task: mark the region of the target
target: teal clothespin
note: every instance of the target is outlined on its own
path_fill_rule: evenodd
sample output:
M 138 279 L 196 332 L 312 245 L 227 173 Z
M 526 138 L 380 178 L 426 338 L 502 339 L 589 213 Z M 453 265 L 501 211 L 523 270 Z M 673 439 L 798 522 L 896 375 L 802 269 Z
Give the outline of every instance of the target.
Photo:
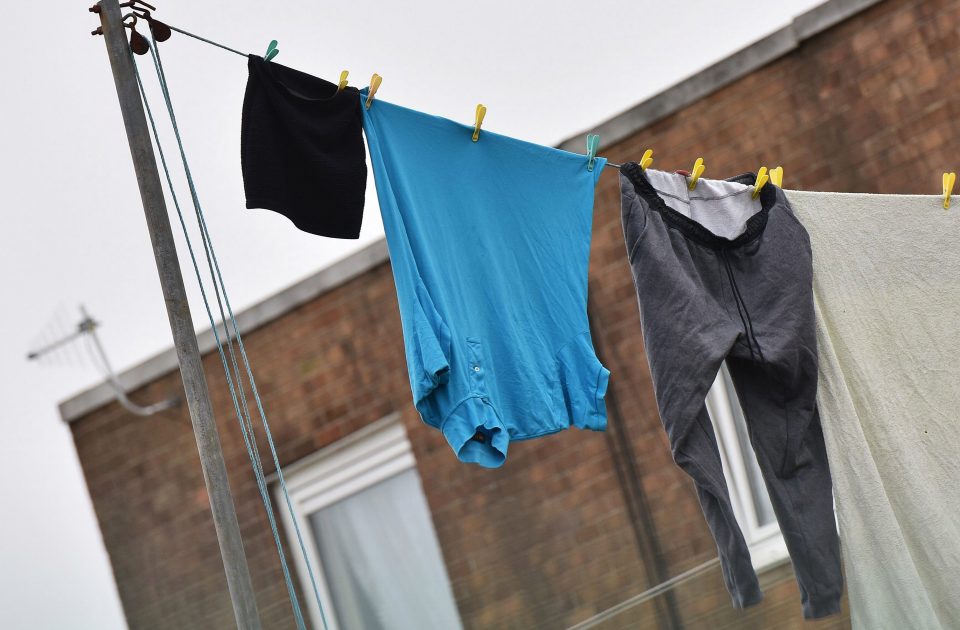
M 279 53 L 278 44 L 277 40 L 271 40 L 266 51 L 264 55 L 264 60 L 269 61 L 276 57 Z
M 594 168 L 596 156 L 600 141 L 600 136 L 597 134 L 588 134 L 586 141 L 587 151 L 587 169 L 592 172 Z

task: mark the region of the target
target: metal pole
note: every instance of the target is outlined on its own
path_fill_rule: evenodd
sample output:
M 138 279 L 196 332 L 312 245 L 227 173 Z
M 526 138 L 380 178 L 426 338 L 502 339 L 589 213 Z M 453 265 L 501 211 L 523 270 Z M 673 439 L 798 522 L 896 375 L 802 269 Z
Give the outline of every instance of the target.
M 214 417 L 169 221 L 157 166 L 129 49 L 118 0 L 101 0 L 98 4 L 103 33 L 114 77 L 124 123 L 151 240 L 196 440 L 215 527 L 238 628 L 242 630 L 261 630 L 261 625 Z

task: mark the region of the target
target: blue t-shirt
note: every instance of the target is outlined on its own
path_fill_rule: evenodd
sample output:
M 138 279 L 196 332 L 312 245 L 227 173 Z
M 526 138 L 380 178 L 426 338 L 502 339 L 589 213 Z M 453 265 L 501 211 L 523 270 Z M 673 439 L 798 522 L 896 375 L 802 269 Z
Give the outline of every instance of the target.
M 585 156 L 522 141 L 483 130 L 477 143 L 471 141 L 472 127 L 375 99 L 363 115 L 400 308 L 409 376 L 415 404 L 425 423 L 440 429 L 460 460 L 494 468 L 504 464 L 509 442 L 553 433 L 572 426 L 602 431 L 606 425 L 605 395 L 609 373 L 595 357 L 586 313 L 588 268 L 594 189 L 606 160 L 598 157 L 591 173 Z

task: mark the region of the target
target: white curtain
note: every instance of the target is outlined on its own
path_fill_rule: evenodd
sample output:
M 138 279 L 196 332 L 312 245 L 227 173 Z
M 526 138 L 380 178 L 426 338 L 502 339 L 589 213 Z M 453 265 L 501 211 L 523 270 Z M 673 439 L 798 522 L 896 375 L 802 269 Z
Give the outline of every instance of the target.
M 309 517 L 341 630 L 460 629 L 461 623 L 427 504 L 415 469 L 410 469 L 316 512 Z

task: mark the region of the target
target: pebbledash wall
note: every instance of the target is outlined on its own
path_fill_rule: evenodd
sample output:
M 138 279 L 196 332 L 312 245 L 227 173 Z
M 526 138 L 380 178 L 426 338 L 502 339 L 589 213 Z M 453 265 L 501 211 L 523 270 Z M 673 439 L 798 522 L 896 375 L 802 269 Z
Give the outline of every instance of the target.
M 611 426 L 606 434 L 572 430 L 533 441 L 513 443 L 505 467 L 490 471 L 458 463 L 438 431 L 424 427 L 411 403 L 397 305 L 385 246 L 381 241 L 245 311 L 240 319 L 284 468 L 394 413 L 406 429 L 461 618 L 467 628 L 559 628 L 570 626 L 717 555 L 690 481 L 673 463 L 658 418 L 645 358 L 636 302 L 620 229 L 617 171 L 608 168 L 597 189 L 590 273 L 590 311 L 598 354 L 613 373 L 608 400 Z M 786 188 L 833 191 L 937 193 L 941 171 L 958 167 L 957 137 L 960 130 L 960 78 L 950 69 L 960 66 L 960 0 L 832 0 L 751 46 L 592 130 L 607 141 L 601 152 L 616 163 L 638 158 L 646 148 L 655 148 L 657 168 L 688 168 L 699 155 L 706 158 L 709 177 L 724 177 L 765 166 L 784 165 Z M 102 385 L 61 404 L 61 414 L 70 424 L 130 628 L 232 628 L 232 614 L 189 419 L 184 408 L 145 419 L 130 416 Z M 716 567 L 604 622 L 606 628 L 848 628 L 847 614 L 804 624 L 789 562 L 784 560 L 761 571 L 766 601 L 744 612 L 732 609 Z M 201 346 L 259 604 L 266 628 L 294 627 L 277 556 L 208 330 Z M 122 379 L 137 400 L 157 400 L 182 391 L 172 349 L 126 372 Z M 561 146 L 582 152 L 583 133 Z

